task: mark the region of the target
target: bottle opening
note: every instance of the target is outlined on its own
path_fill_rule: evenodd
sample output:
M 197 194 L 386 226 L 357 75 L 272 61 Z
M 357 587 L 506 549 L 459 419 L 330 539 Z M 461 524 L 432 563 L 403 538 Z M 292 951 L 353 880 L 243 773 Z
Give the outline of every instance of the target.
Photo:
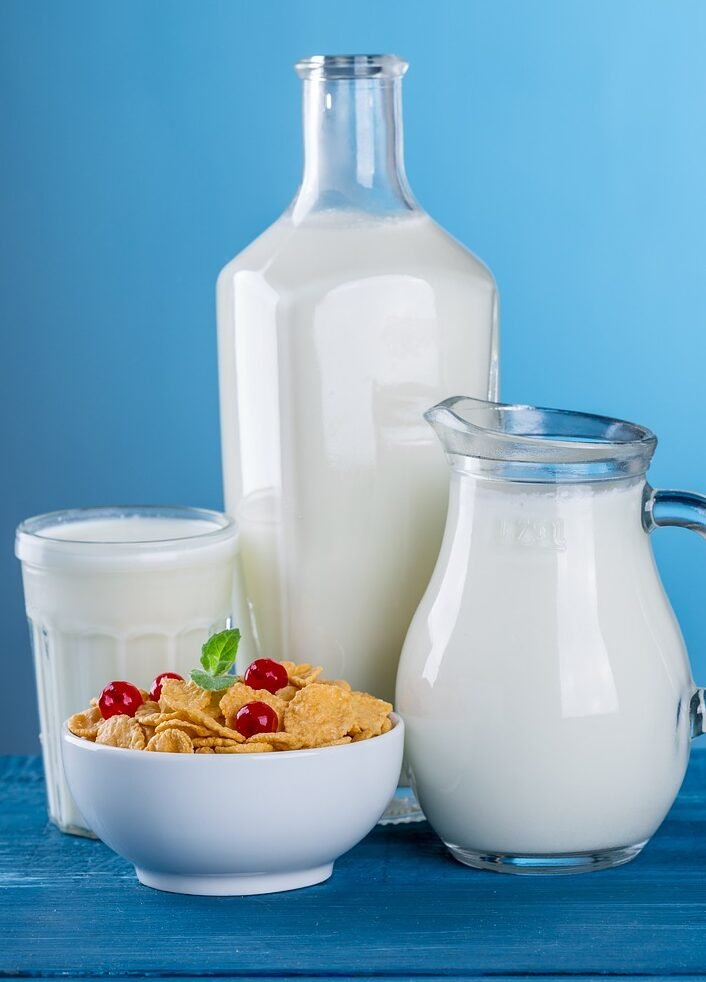
M 316 55 L 304 58 L 297 62 L 294 67 L 300 78 L 305 80 L 322 79 L 396 78 L 401 77 L 406 73 L 409 64 L 395 54 L 355 54 L 353 55 Z

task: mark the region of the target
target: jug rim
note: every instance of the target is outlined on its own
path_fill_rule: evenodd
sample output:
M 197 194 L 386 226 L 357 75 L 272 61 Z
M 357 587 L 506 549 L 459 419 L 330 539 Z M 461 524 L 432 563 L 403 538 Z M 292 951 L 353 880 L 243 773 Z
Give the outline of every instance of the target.
M 619 418 L 577 411 L 488 401 L 465 396 L 453 396 L 425 411 L 424 417 L 433 428 L 454 464 L 475 472 L 504 479 L 531 482 L 582 482 L 617 479 L 645 474 L 658 441 L 654 433 L 644 426 Z

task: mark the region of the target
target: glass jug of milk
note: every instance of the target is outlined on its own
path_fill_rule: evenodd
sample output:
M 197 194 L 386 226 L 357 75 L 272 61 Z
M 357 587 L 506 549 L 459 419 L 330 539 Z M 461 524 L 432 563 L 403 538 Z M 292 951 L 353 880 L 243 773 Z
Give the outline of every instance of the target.
M 683 780 L 691 737 L 703 732 L 704 692 L 694 686 L 680 630 L 662 586 L 651 549 L 650 533 L 660 525 L 678 525 L 706 534 L 706 496 L 652 489 L 644 478 L 657 442 L 651 431 L 628 422 L 571 412 L 489 403 L 460 396 L 444 401 L 425 414 L 445 449 L 452 472 L 447 526 L 436 568 L 406 638 L 397 680 L 397 705 L 406 722 L 408 757 L 415 789 L 426 816 L 455 858 L 470 866 L 508 872 L 573 872 L 619 865 L 637 855 L 665 817 Z
M 242 567 L 241 666 L 260 656 L 322 664 L 330 677 L 346 677 L 354 687 L 391 699 L 402 641 L 438 555 L 448 498 L 448 480 L 441 451 L 422 419 L 422 410 L 451 391 L 465 391 L 482 398 L 497 396 L 497 294 L 492 276 L 483 264 L 432 221 L 414 200 L 406 179 L 402 157 L 401 84 L 407 65 L 395 56 L 310 57 L 295 66 L 303 82 L 304 172 L 301 186 L 289 210 L 221 271 L 217 288 L 221 425 L 226 510 L 239 521 Z

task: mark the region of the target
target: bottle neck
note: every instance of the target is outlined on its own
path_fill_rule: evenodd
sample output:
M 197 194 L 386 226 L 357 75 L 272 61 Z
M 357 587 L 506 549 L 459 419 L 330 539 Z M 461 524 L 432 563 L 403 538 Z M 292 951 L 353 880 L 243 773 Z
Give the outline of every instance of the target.
M 294 203 L 293 214 L 295 221 L 312 212 L 327 210 L 355 210 L 383 216 L 407 213 L 417 208 L 406 178 L 404 167 L 401 108 L 401 77 L 316 77 L 303 79 L 304 169 L 302 183 Z

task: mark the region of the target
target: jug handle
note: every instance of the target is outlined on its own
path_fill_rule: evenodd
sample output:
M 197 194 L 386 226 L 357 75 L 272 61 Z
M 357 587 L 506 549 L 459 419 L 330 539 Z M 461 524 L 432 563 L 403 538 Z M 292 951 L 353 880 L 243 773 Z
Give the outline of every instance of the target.
M 648 533 L 658 527 L 667 526 L 687 528 L 706 538 L 706 495 L 678 490 L 656 490 L 646 485 L 643 507 L 643 526 Z M 690 701 L 691 738 L 699 736 L 706 732 L 706 689 L 696 688 Z

